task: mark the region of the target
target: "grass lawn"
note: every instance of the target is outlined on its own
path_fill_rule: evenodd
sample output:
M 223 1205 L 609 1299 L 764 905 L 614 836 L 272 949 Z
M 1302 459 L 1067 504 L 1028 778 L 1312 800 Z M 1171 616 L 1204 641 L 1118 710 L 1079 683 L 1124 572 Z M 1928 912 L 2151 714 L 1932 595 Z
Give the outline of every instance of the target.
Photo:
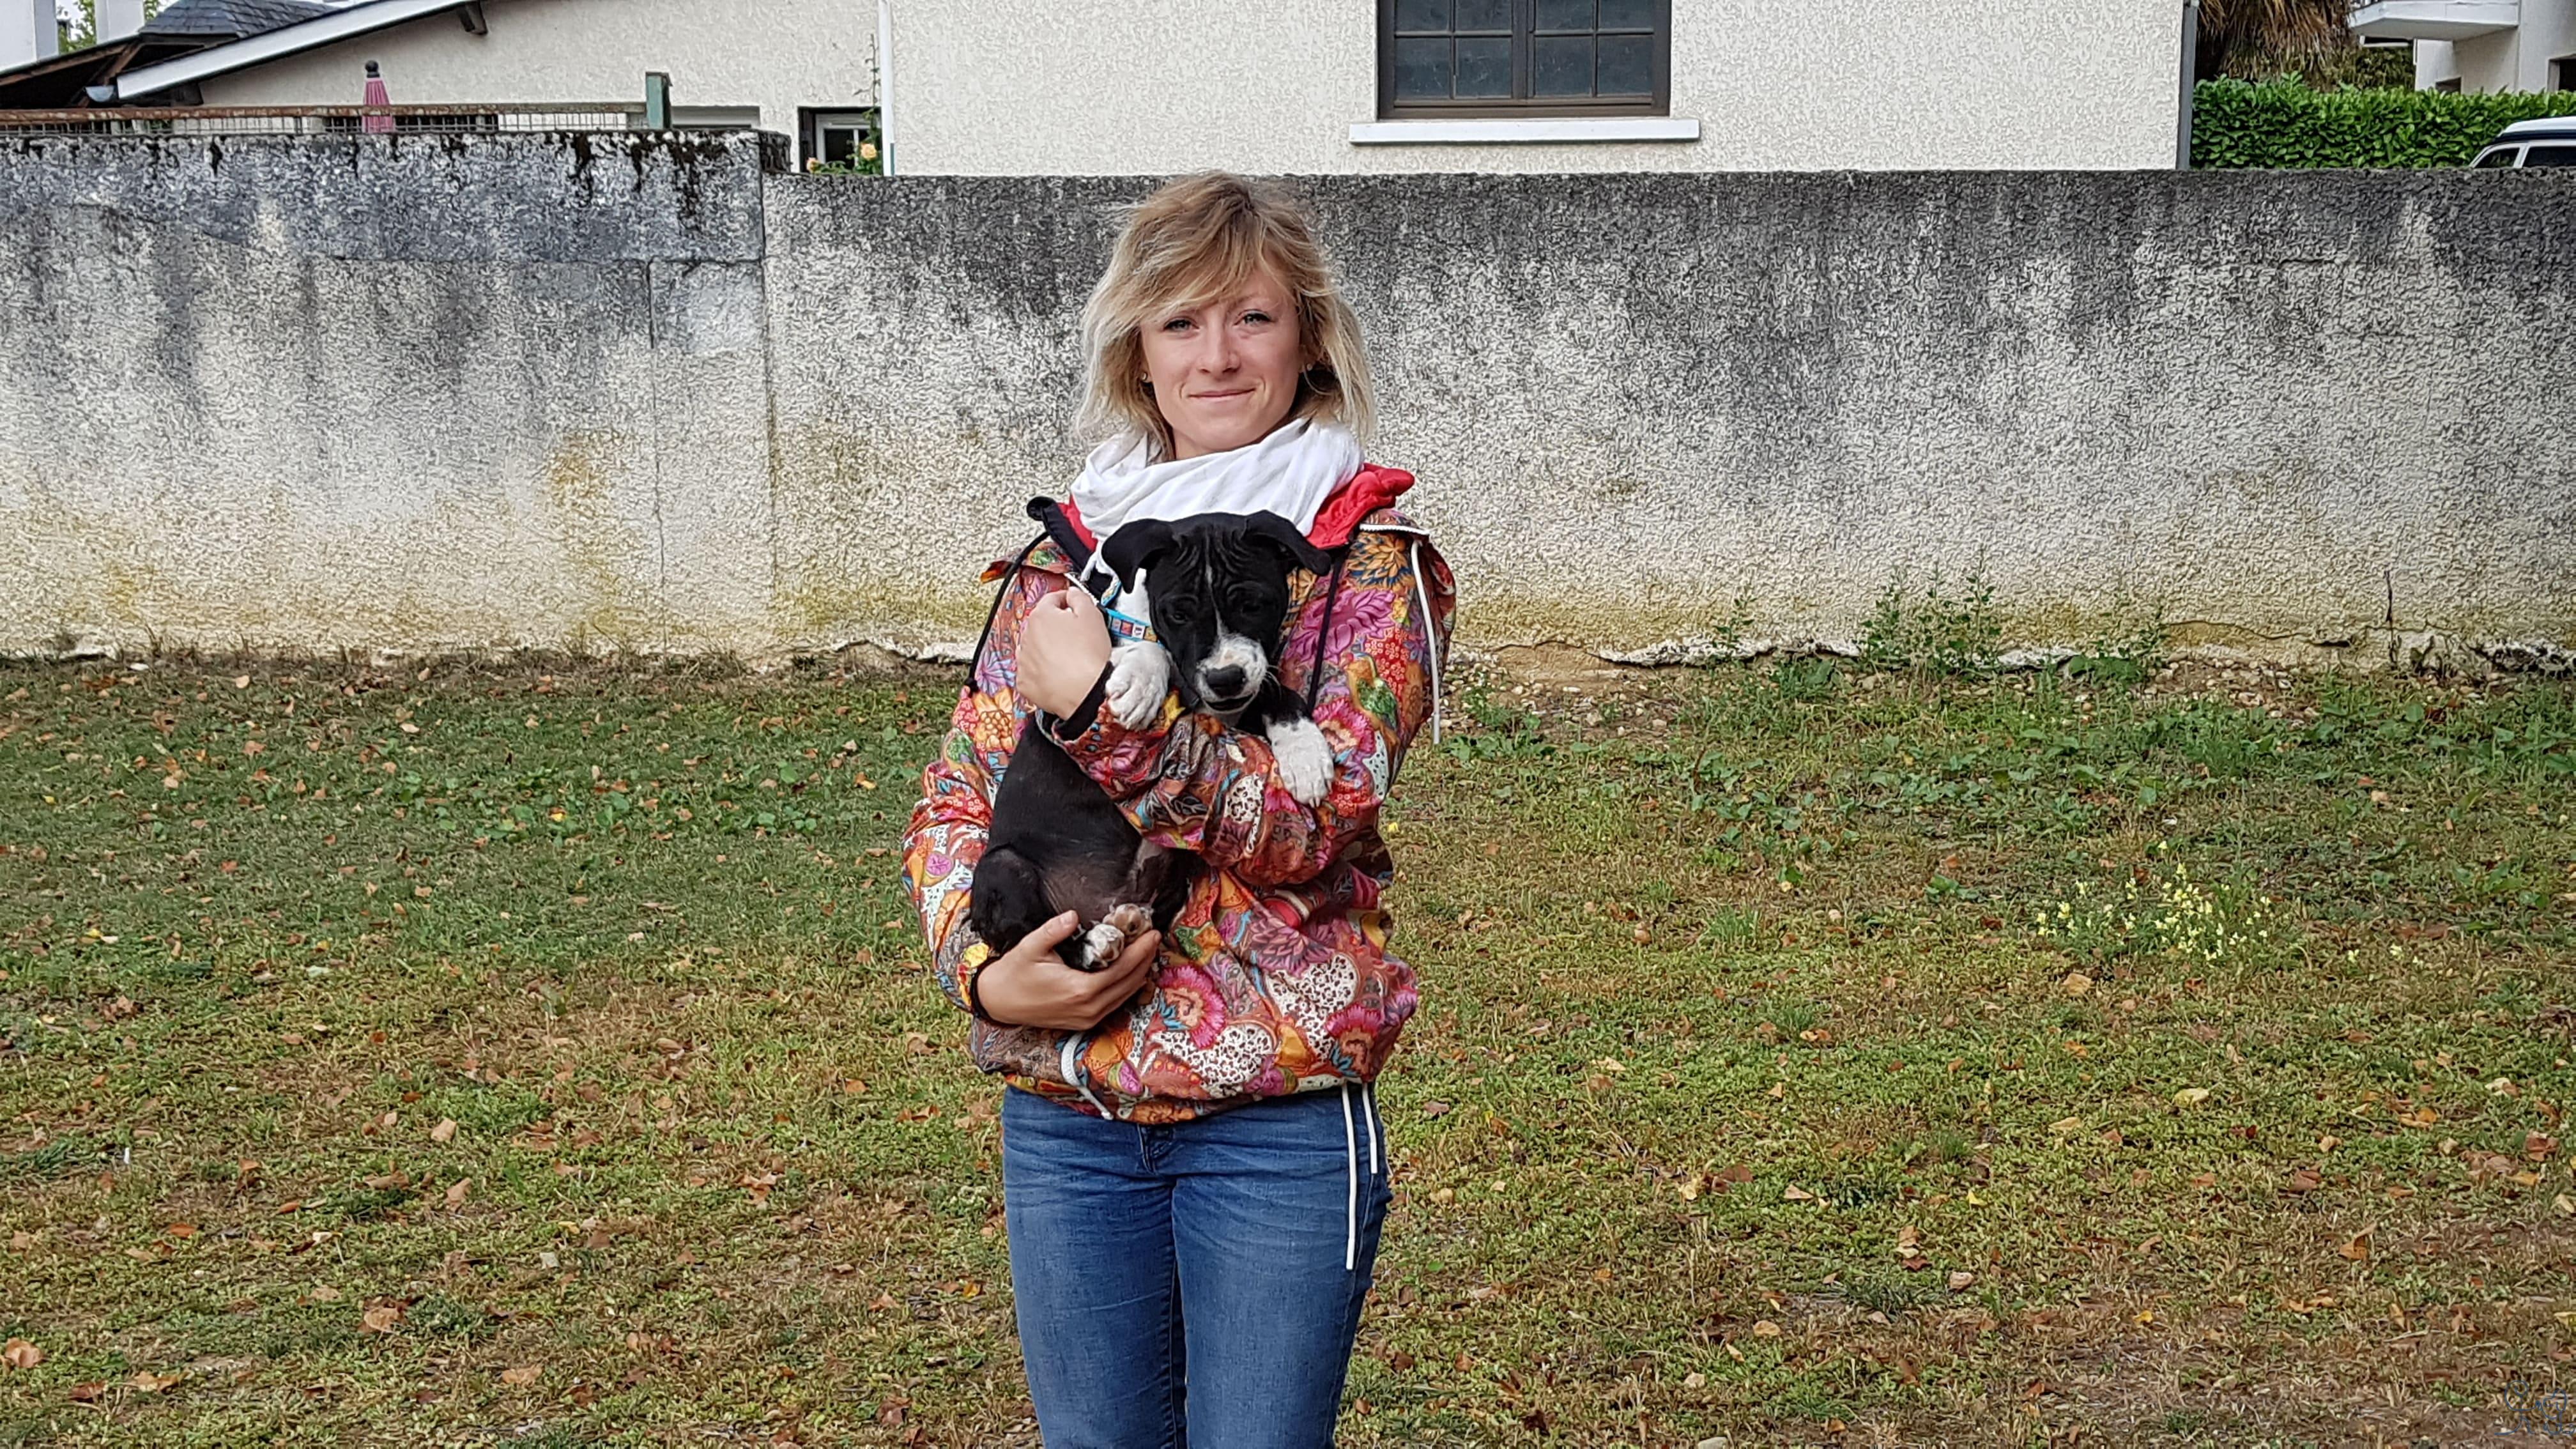
M 2576 1325 L 2576 1186 L 2560 1143 L 2576 1041 L 2576 692 L 2174 672 L 2145 684 L 2035 677 L 1937 685 L 1804 663 L 1475 690 L 1442 749 L 1422 743 L 1393 812 L 1401 946 L 1422 969 L 1425 1006 L 1384 1086 L 1399 1192 L 1342 1428 L 1345 1444 L 2507 1443 L 2519 1400 L 2568 1387 Z M 958 1020 L 930 986 L 891 852 L 954 686 L 945 678 L 252 667 L 0 667 L 0 1338 L 0 1444 L 1035 1444 L 1017 1374 L 996 1171 L 998 1089 L 964 1065 Z

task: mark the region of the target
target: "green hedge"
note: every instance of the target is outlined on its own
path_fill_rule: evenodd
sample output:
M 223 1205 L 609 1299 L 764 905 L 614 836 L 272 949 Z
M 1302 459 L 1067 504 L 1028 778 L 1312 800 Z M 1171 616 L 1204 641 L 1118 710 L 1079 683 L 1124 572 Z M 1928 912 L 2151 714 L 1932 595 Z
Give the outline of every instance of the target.
M 2511 121 L 2576 113 L 2576 92 L 2465 94 L 2410 90 L 2313 90 L 2294 80 L 2255 84 L 2223 78 L 2199 84 L 2195 93 L 2191 163 L 2203 169 L 2324 167 L 2417 168 L 2465 165 Z

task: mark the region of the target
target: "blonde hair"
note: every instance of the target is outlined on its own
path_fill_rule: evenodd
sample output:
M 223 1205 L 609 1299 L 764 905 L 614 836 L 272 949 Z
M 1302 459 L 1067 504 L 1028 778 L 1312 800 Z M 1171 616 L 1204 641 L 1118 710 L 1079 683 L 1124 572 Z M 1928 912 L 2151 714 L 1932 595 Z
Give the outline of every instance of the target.
M 1155 459 L 1171 455 L 1173 439 L 1145 378 L 1141 329 L 1163 318 L 1234 296 L 1256 275 L 1276 281 L 1295 297 L 1304 367 L 1288 417 L 1340 423 L 1365 441 L 1375 423 L 1370 380 L 1356 316 L 1343 297 L 1299 207 L 1272 188 L 1228 173 L 1210 172 L 1174 179 L 1134 208 L 1115 243 L 1110 262 L 1083 311 L 1082 332 L 1088 360 L 1078 426 L 1088 436 L 1142 435 Z

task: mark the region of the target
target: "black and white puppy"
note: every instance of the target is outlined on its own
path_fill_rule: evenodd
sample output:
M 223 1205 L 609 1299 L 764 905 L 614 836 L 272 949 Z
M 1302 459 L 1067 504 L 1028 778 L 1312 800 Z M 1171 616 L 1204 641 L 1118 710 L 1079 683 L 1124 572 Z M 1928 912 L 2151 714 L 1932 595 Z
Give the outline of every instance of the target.
M 1101 705 L 1130 729 L 1149 723 L 1175 687 L 1183 705 L 1269 739 L 1284 786 L 1304 804 L 1320 802 L 1331 783 L 1331 752 L 1300 698 L 1280 683 L 1277 668 L 1295 568 L 1323 575 L 1336 561 L 1274 513 L 1140 522 L 1119 530 L 1102 548 L 1102 560 L 1125 584 L 1116 609 L 1150 624 L 1156 639 L 1116 645 Z M 986 851 L 976 870 L 968 920 L 982 942 L 1001 953 L 1062 911 L 1075 910 L 1083 925 L 1057 952 L 1077 969 L 1102 970 L 1146 929 L 1167 929 L 1187 892 L 1187 861 L 1149 846 L 1120 810 L 1062 749 L 1044 716 L 1030 716 L 996 792 Z

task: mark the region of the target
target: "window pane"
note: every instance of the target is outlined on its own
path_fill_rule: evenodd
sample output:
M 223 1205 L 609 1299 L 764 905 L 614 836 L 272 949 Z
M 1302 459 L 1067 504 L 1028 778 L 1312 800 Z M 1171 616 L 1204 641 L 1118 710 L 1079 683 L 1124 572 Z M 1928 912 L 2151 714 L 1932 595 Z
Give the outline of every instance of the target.
M 1537 96 L 1588 96 L 1592 94 L 1592 40 L 1588 37 L 1542 37 L 1533 40 L 1532 91 Z
M 1445 38 L 1430 39 L 1397 39 L 1396 44 L 1396 97 L 1405 100 L 1445 100 L 1450 98 L 1450 41 Z
M 1627 29 L 1651 30 L 1654 25 L 1655 0 L 1600 0 L 1599 28 L 1606 31 Z
M 1651 95 L 1653 90 L 1652 75 L 1652 41 L 1650 36 L 1603 36 L 1598 42 L 1597 93 L 1601 95 Z
M 1536 0 L 1536 29 L 1541 32 L 1558 31 L 1589 31 L 1594 25 L 1594 0 Z
M 856 131 L 838 128 L 825 128 L 822 133 L 823 157 L 827 164 L 846 164 L 854 158 L 859 137 Z
M 1462 33 L 1485 31 L 1509 33 L 1510 25 L 1510 0 L 1455 0 L 1455 29 Z
M 1461 38 L 1456 43 L 1456 95 L 1460 98 L 1509 98 L 1511 91 L 1511 50 L 1508 36 L 1487 39 Z
M 2551 167 L 2556 168 L 2576 167 L 2576 146 L 2556 145 L 2534 145 L 2527 150 L 2523 164 L 2525 168 Z
M 1395 13 L 1395 24 L 1398 32 L 1446 30 L 1449 23 L 1449 0 L 1398 0 Z
M 2512 168 L 2516 163 L 2517 152 L 2515 147 L 2507 146 L 2480 156 L 2473 165 L 2480 169 L 2493 169 Z

